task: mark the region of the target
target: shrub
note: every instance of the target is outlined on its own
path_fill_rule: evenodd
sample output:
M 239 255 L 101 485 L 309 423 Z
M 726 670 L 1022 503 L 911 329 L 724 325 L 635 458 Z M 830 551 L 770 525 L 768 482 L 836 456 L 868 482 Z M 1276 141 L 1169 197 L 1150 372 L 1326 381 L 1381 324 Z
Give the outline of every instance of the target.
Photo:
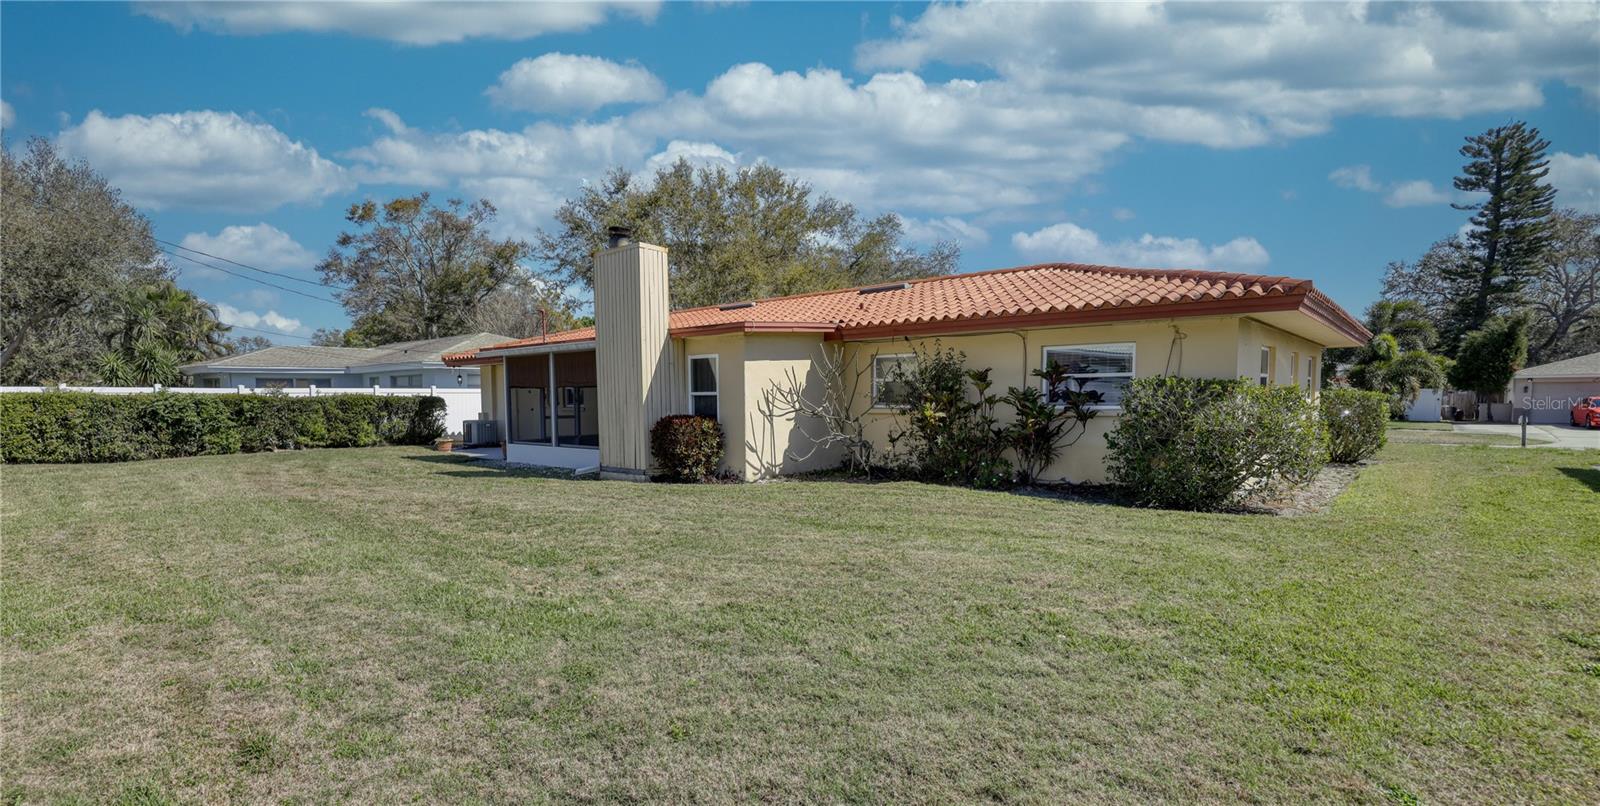
M 105 462 L 327 446 L 366 446 L 380 444 L 427 444 L 444 432 L 445 401 L 436 397 L 375 397 L 368 395 L 333 395 L 314 398 L 289 397 L 283 394 L 227 395 L 164 393 L 125 395 L 105 395 L 83 392 L 0 393 L 0 457 L 7 463 L 62 463 Z
M 399 444 L 412 444 L 421 445 L 430 444 L 436 439 L 445 435 L 447 426 L 445 421 L 447 405 L 443 398 L 428 396 L 403 398 L 389 396 L 388 401 L 407 400 L 411 403 L 395 405 L 390 411 L 393 416 L 406 422 L 406 430 L 398 440 Z
M 1098 413 L 1094 407 L 1103 402 L 1103 393 L 1093 390 L 1083 390 L 1081 382 L 1073 382 L 1068 376 L 1068 369 L 1053 361 L 1049 367 L 1030 373 L 1044 382 L 1045 388 L 1056 390 L 1054 402 L 1036 387 L 1010 388 L 1002 400 L 1014 410 L 1016 416 L 1004 430 L 1005 440 L 1016 456 L 1018 482 L 1032 484 L 1041 472 L 1059 457 L 1061 448 L 1074 443 L 1086 433 L 1087 422 Z M 1074 432 L 1073 439 L 1064 443 L 1066 435 Z
M 699 482 L 713 477 L 723 454 L 723 433 L 716 419 L 694 415 L 669 415 L 657 421 L 651 429 L 651 452 L 662 480 L 676 482 Z
M 1218 510 L 1238 505 L 1249 496 L 1267 497 L 1311 478 L 1327 457 L 1327 437 L 1314 406 L 1292 387 L 1265 388 L 1240 381 L 1167 377 L 1135 378 L 1123 396 L 1121 417 L 1107 438 L 1109 474 L 1140 505 L 1197 510 Z
M 1320 412 L 1329 436 L 1331 461 L 1351 464 L 1372 457 L 1385 443 L 1390 398 L 1383 393 L 1351 389 L 1331 388 L 1321 391 Z
M 981 488 L 1004 488 L 1012 482 L 1012 464 L 1003 456 L 1009 442 L 994 413 L 999 397 L 988 394 L 990 369 L 969 370 L 964 366 L 965 354 L 935 346 L 932 350 L 919 350 L 913 367 L 897 371 L 896 379 L 904 385 L 906 400 L 895 409 L 907 422 L 890 435 L 890 447 L 901 449 L 904 468 L 915 477 L 928 482 L 963 485 Z M 976 394 L 969 396 L 969 386 Z

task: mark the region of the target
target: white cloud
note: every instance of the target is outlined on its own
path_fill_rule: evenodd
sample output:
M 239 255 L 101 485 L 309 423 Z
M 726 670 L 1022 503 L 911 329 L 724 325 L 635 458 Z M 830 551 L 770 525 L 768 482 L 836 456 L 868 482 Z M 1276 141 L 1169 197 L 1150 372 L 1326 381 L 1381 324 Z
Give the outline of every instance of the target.
M 268 310 L 263 313 L 247 310 L 242 310 L 226 303 L 217 303 L 218 319 L 225 324 L 249 328 L 259 328 L 294 334 L 308 332 L 301 320 L 283 315 L 274 310 Z
M 1132 220 L 1137 216 L 1133 211 L 1127 208 L 1119 208 L 1112 209 L 1111 215 L 1114 220 L 1124 222 Z
M 942 217 L 923 220 L 899 216 L 905 234 L 908 240 L 920 244 L 932 244 L 941 241 L 953 241 L 964 246 L 987 244 L 990 239 L 989 233 L 980 227 L 956 217 Z
M 1594 61 L 1600 6 L 1588 3 L 1392 4 L 1013 3 L 983 2 L 961 5 L 933 5 L 885 39 L 862 43 L 856 54 L 862 69 L 914 69 L 932 63 L 985 65 L 1007 80 L 1056 97 L 1112 98 L 1140 111 L 1166 110 L 1157 119 L 1141 121 L 1148 136 L 1167 139 L 1188 137 L 1215 145 L 1229 136 L 1242 145 L 1261 137 L 1290 138 L 1325 131 L 1334 117 L 1355 114 L 1460 118 L 1469 114 L 1532 108 L 1543 102 L 1539 84 L 1555 79 L 1600 95 Z
M 666 93 L 663 83 L 647 69 L 635 64 L 623 64 L 591 56 L 548 53 L 535 58 L 521 60 L 501 74 L 497 83 L 484 92 L 497 106 L 528 111 L 574 111 L 591 112 L 603 106 L 621 103 L 635 103 L 659 100 Z
M 1454 191 L 1437 188 L 1428 180 L 1418 179 L 1386 183 L 1375 178 L 1369 165 L 1340 166 L 1329 174 L 1329 180 L 1338 187 L 1370 193 L 1384 193 L 1384 203 L 1391 207 L 1429 206 L 1447 204 L 1458 199 L 1460 195 Z
M 201 232 L 189 233 L 180 240 L 183 247 L 260 268 L 275 270 L 308 270 L 318 262 L 317 256 L 298 243 L 287 233 L 263 222 L 255 225 L 236 225 L 226 227 L 214 235 Z
M 1557 152 L 1550 155 L 1548 181 L 1557 188 L 1556 205 L 1561 208 L 1572 208 L 1591 213 L 1600 213 L 1600 157 L 1595 154 L 1576 155 L 1564 152 Z
M 254 35 L 288 32 L 333 33 L 388 40 L 411 45 L 432 45 L 476 38 L 511 40 L 532 38 L 543 34 L 580 31 L 604 23 L 616 13 L 651 22 L 659 12 L 659 3 L 652 0 L 621 3 L 422 2 L 406 3 L 357 2 L 145 2 L 136 6 L 138 12 L 171 24 L 185 33 L 196 28 L 215 33 Z
M 431 133 L 409 127 L 390 110 L 373 109 L 366 114 L 383 122 L 389 131 L 367 145 L 346 152 L 343 156 L 358 163 L 354 172 L 365 182 L 444 186 L 455 180 L 520 179 L 575 179 L 613 164 L 638 164 L 649 153 L 655 138 L 629 130 L 620 120 L 597 123 L 580 122 L 569 127 L 540 122 L 517 131 L 486 129 L 459 132 Z
M 1386 205 L 1393 207 L 1425 206 L 1447 204 L 1451 202 L 1455 197 L 1452 193 L 1436 188 L 1428 180 L 1412 180 L 1394 184 L 1385 196 L 1384 201 Z
M 369 109 L 367 115 L 382 122 L 388 131 L 368 144 L 341 154 L 353 163 L 351 171 L 361 182 L 429 187 L 456 187 L 468 194 L 489 199 L 501 212 L 494 232 L 503 237 L 530 237 L 538 226 L 547 224 L 556 207 L 585 179 L 597 176 L 613 165 L 639 166 L 651 152 L 655 138 L 629 129 L 620 119 L 599 123 L 582 122 L 568 126 L 540 122 L 516 131 L 479 129 L 456 132 L 429 132 L 407 126 L 397 114 L 385 109 Z
M 1017 251 L 1029 260 L 1074 262 L 1132 267 L 1256 271 L 1265 267 L 1270 259 L 1267 250 L 1254 238 L 1242 237 L 1217 245 L 1206 245 L 1196 239 L 1146 234 L 1135 240 L 1104 242 L 1095 232 L 1064 221 L 1030 233 L 1018 232 L 1013 235 L 1012 242 Z
M 3 100 L 0 100 L 0 128 L 9 128 L 14 124 L 16 116 L 15 111 L 11 104 Z
M 1341 188 L 1360 190 L 1366 192 L 1380 192 L 1384 187 L 1372 177 L 1371 167 L 1367 165 L 1354 165 L 1337 168 L 1329 174 L 1329 180 Z
M 885 40 L 865 44 L 858 52 L 859 64 L 883 70 L 860 78 L 829 68 L 783 71 L 758 62 L 731 66 L 698 91 L 682 91 L 606 119 L 561 126 L 543 123 L 516 130 L 415 131 L 394 118 L 374 142 L 343 154 L 364 181 L 502 188 L 506 194 L 532 200 L 564 197 L 614 164 L 649 171 L 680 154 L 711 164 L 769 163 L 867 211 L 894 210 L 921 227 L 947 217 L 992 227 L 996 221 L 1037 220 L 1041 210 L 1079 192 L 1128 144 L 1142 139 L 1239 149 L 1323 132 L 1342 114 L 1459 116 L 1475 112 L 1519 110 L 1542 102 L 1539 84 L 1556 79 L 1582 84 L 1592 71 L 1591 22 L 1600 6 L 1332 6 L 1064 4 L 981 4 L 973 6 L 933 5 Z M 1422 186 L 1382 183 L 1367 170 L 1347 181 L 1404 205 L 1430 198 Z M 985 65 L 984 77 L 931 81 L 908 71 L 933 62 Z
M 670 167 L 682 158 L 695 167 L 722 167 L 730 170 L 738 167 L 738 159 L 736 155 L 714 143 L 672 140 L 665 149 L 647 159 L 641 172 L 648 175 L 661 169 Z
M 688 140 L 709 140 L 735 148 L 744 160 L 765 160 L 799 176 L 818 188 L 871 209 L 919 210 L 962 216 L 994 208 L 1029 205 L 1059 195 L 1068 185 L 1099 169 L 1108 154 L 1128 141 L 1128 136 L 1099 118 L 1096 110 L 1070 104 L 1046 103 L 1006 83 L 955 80 L 933 85 L 910 73 L 879 74 L 860 84 L 831 69 L 777 72 L 762 63 L 733 66 L 708 84 L 703 94 L 683 93 L 627 116 L 628 131 Z
M 243 211 L 269 210 L 291 202 L 313 202 L 353 186 L 342 167 L 320 156 L 315 149 L 292 140 L 269 124 L 253 121 L 231 112 L 199 111 L 144 116 L 131 114 L 113 118 L 93 109 L 81 123 L 63 129 L 57 143 L 66 156 L 85 159 L 125 193 L 131 203 L 152 208 L 189 207 Z

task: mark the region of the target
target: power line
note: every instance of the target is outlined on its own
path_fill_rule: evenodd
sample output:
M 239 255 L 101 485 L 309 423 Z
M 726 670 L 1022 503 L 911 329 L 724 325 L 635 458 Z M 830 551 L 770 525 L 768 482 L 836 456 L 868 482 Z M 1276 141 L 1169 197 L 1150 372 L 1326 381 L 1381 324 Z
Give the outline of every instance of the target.
M 341 304 L 336 300 L 326 297 L 311 294 L 229 270 L 220 266 L 163 248 L 158 246 L 159 250 L 168 255 L 186 260 L 203 267 L 218 271 L 243 280 L 260 284 L 313 300 L 336 305 Z
M 160 238 L 153 238 L 158 242 L 182 250 L 217 260 L 243 268 L 316 287 L 326 287 L 321 283 L 303 279 L 286 274 L 260 268 L 231 259 L 188 247 Z
M 234 324 L 226 324 L 231 329 L 239 329 L 252 331 L 260 333 L 310 341 L 310 337 L 270 330 Z
M 244 280 L 257 283 L 311 299 L 332 304 L 341 304 L 336 300 L 326 297 L 306 293 L 232 271 L 216 265 L 158 246 L 158 250 L 168 255 L 190 261 L 198 265 Z M 255 271 L 319 287 L 321 284 L 251 266 L 229 259 L 192 249 L 170 241 L 152 236 L 153 240 L 163 244 L 169 244 L 179 249 L 204 255 Z M 42 204 L 77 220 L 83 222 L 77 211 L 70 210 L 48 201 L 40 200 Z

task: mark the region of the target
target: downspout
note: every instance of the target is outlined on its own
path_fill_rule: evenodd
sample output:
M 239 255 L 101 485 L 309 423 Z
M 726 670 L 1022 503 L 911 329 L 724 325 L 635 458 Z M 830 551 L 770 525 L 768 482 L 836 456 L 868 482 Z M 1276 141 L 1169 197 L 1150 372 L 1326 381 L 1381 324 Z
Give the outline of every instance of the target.
M 1183 356 L 1183 342 L 1188 336 L 1173 322 L 1168 322 L 1174 334 L 1170 343 L 1166 366 L 1164 376 L 1181 376 Z M 1173 360 L 1174 352 L 1176 352 L 1178 365 L 1175 373 L 1173 370 Z

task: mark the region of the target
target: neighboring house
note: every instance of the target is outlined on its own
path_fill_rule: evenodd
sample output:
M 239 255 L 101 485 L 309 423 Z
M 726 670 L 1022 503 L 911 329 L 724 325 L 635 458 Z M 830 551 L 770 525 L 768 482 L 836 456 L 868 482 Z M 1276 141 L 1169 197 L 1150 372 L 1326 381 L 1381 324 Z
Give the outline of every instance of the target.
M 354 388 L 377 387 L 388 388 L 479 387 L 480 374 L 476 367 L 452 368 L 443 363 L 441 355 L 509 341 L 507 337 L 490 333 L 475 333 L 428 340 L 393 343 L 370 348 L 299 346 L 278 346 L 186 365 L 179 369 L 197 386 L 262 388 L 283 387 Z
M 892 366 L 912 359 L 913 343 L 964 351 L 968 367 L 992 369 L 996 389 L 1041 383 L 1028 373 L 1050 361 L 1071 365 L 1088 387 L 1105 393 L 1106 405 L 1083 439 L 1067 449 L 1042 477 L 1075 481 L 1105 480 L 1103 435 L 1115 424 L 1122 389 L 1129 378 L 1166 374 L 1296 385 L 1315 396 L 1322 349 L 1363 345 L 1370 336 L 1364 326 L 1305 280 L 1203 271 L 1126 269 L 1072 264 L 1047 264 L 669 312 L 667 253 L 663 247 L 621 240 L 595 257 L 595 326 L 446 355 L 447 365 L 483 369 L 482 410 L 498 422 L 509 461 L 576 468 L 598 466 L 608 478 L 647 478 L 650 462 L 648 430 L 664 414 L 695 413 L 718 418 L 726 435 L 725 469 L 747 480 L 831 467 L 841 459 L 837 452 L 813 451 L 820 424 L 773 416 L 764 404 L 765 393 L 793 372 L 815 400 L 824 395 L 818 370 L 824 350 L 839 350 L 850 371 L 863 373 L 855 408 L 866 411 L 867 433 L 881 455 L 895 422 Z
M 1529 422 L 1539 424 L 1557 424 L 1568 423 L 1570 410 L 1583 398 L 1600 394 L 1600 352 L 1537 366 L 1526 368 L 1515 373 L 1511 386 L 1510 399 L 1514 406 L 1513 416 L 1528 415 Z

